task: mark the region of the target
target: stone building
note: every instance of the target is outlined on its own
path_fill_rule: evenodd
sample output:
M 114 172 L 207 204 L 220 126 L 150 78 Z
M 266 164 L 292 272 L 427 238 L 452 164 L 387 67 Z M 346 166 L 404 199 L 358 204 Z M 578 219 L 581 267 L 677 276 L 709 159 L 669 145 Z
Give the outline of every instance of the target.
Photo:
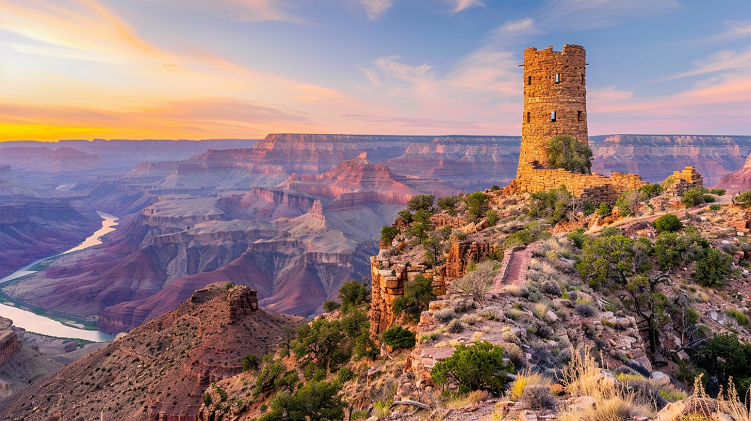
M 559 135 L 566 135 L 574 137 L 581 143 L 588 144 L 588 133 L 586 113 L 585 58 L 585 51 L 583 47 L 575 45 L 564 45 L 562 52 L 553 51 L 551 46 L 541 51 L 531 46 L 524 51 L 524 94 L 522 134 L 518 172 L 522 174 L 533 168 L 549 168 L 545 147 L 546 143 L 552 138 Z
M 545 149 L 546 144 L 555 136 L 564 135 L 572 136 L 582 143 L 588 144 L 586 97 L 586 53 L 582 46 L 565 44 L 561 52 L 553 51 L 552 47 L 541 50 L 531 47 L 524 50 L 524 104 L 520 155 L 516 179 L 505 189 L 509 193 L 546 191 L 564 186 L 573 194 L 595 203 L 615 200 L 621 193 L 639 188 L 646 183 L 637 175 L 613 173 L 612 177 L 584 174 L 576 174 L 560 169 L 551 169 Z

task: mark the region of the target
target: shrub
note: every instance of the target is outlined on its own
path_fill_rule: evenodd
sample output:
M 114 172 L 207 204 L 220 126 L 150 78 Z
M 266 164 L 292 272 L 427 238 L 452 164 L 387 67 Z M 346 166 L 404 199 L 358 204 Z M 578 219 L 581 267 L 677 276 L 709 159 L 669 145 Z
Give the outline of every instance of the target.
M 710 210 L 715 211 L 721 210 L 721 205 L 719 204 L 711 204 L 709 208 Z
M 460 199 L 459 197 L 445 197 L 438 200 L 438 205 L 439 209 L 443 210 L 453 216 L 456 215 L 456 206 Z
M 505 247 L 510 247 L 529 244 L 550 235 L 546 230 L 546 227 L 538 221 L 533 221 L 525 225 L 526 226 L 521 230 L 516 232 L 508 237 L 505 242 Z
M 738 195 L 733 198 L 733 203 L 742 207 L 747 208 L 751 207 L 751 191 L 747 191 Z
M 327 373 L 337 369 L 339 365 L 350 360 L 351 346 L 342 346 L 348 342 L 347 334 L 342 321 L 319 319 L 309 324 L 304 324 L 298 328 L 298 337 L 290 345 L 298 361 L 304 364 L 313 363 L 315 367 Z
M 257 420 L 261 421 L 304 420 L 344 420 L 344 404 L 339 394 L 340 386 L 337 382 L 330 383 L 319 381 L 311 381 L 292 393 L 288 392 L 278 394 L 271 403 L 271 410 Z
M 433 209 L 433 205 L 435 198 L 433 195 L 418 195 L 411 198 L 407 203 L 407 207 L 410 211 L 414 211 L 425 210 L 430 211 Z
M 673 214 L 667 214 L 660 217 L 654 221 L 653 225 L 658 233 L 667 232 L 675 232 L 680 231 L 683 227 L 683 225 L 677 216 Z
M 534 410 L 551 409 L 555 407 L 557 401 L 553 395 L 552 395 L 549 387 L 545 385 L 539 385 L 535 386 L 529 386 L 525 388 L 521 398 L 521 401 L 528 407 Z
M 640 205 L 641 201 L 641 193 L 638 191 L 623 192 L 616 201 L 614 205 L 618 207 L 618 212 L 620 216 L 625 216 L 634 215 L 637 211 Z
M 455 319 L 454 318 L 447 326 L 447 331 L 450 333 L 454 333 L 454 334 L 463 332 L 464 330 L 464 326 L 459 320 Z
M 550 164 L 554 168 L 561 168 L 567 171 L 584 174 L 591 174 L 591 166 L 592 150 L 585 144 L 578 141 L 572 136 L 561 135 L 552 138 L 544 148 Z
M 573 200 L 572 196 L 564 186 L 558 189 L 548 191 L 532 193 L 529 207 L 529 215 L 534 218 L 543 218 L 548 224 L 554 224 L 565 218 Z
M 601 203 L 598 207 L 596 211 L 597 215 L 602 216 L 609 216 L 612 212 L 612 206 L 607 203 Z
M 247 371 L 259 369 L 260 361 L 256 354 L 247 354 L 241 358 L 242 371 Z
M 584 317 L 590 317 L 594 316 L 595 312 L 595 311 L 593 307 L 587 304 L 577 304 L 575 307 L 575 311 L 580 315 Z
M 706 189 L 698 187 L 685 191 L 681 199 L 682 203 L 688 208 L 700 205 L 704 203 L 704 197 Z
M 723 285 L 726 281 L 726 278 L 730 276 L 731 272 L 732 258 L 731 256 L 717 249 L 711 248 L 705 250 L 702 257 L 697 260 L 695 269 L 694 278 L 700 285 L 708 287 L 714 287 Z
M 470 215 L 475 219 L 481 218 L 488 210 L 488 203 L 491 197 L 491 195 L 480 192 L 474 192 L 464 197 L 467 205 L 467 210 Z
M 659 184 L 648 184 L 639 188 L 639 191 L 642 195 L 644 200 L 648 200 L 659 195 L 664 191 L 663 187 Z
M 339 292 L 339 297 L 342 303 L 342 310 L 346 313 L 350 308 L 358 306 L 367 300 L 368 292 L 364 284 L 353 280 L 343 284 Z
M 342 305 L 337 302 L 333 301 L 326 301 L 323 303 L 323 307 L 326 312 L 332 312 L 340 308 L 341 306 Z
M 211 405 L 212 401 L 212 399 L 210 393 L 206 392 L 207 393 L 204 393 L 203 401 L 206 406 Z
M 586 240 L 590 238 L 589 236 L 585 234 L 585 228 L 579 228 L 566 235 L 566 237 L 573 241 L 577 248 L 582 248 Z
M 391 226 L 383 226 L 381 232 L 381 242 L 385 245 L 390 247 L 393 241 L 400 232 L 398 228 Z
M 229 290 L 235 287 L 236 286 L 234 282 L 229 282 L 225 285 L 224 289 L 227 290 Z
M 402 221 L 403 223 L 408 224 L 412 222 L 413 221 L 413 217 L 412 213 L 408 210 L 404 209 L 398 212 L 398 219 Z
M 725 195 L 726 191 L 727 190 L 723 189 L 715 188 L 716 189 L 711 189 L 709 192 L 714 195 L 718 196 L 722 196 Z
M 398 316 L 404 313 L 410 319 L 414 321 L 419 319 L 420 313 L 428 308 L 428 305 L 434 298 L 431 279 L 419 274 L 410 282 L 406 282 L 404 295 L 394 300 L 393 307 L 394 314 Z
M 389 416 L 391 403 L 390 401 L 378 401 L 373 404 L 373 409 L 372 414 L 380 420 Z
M 560 286 L 557 282 L 551 280 L 547 280 L 541 285 L 540 290 L 547 294 L 553 295 L 557 297 L 560 297 L 562 293 Z
M 415 334 L 408 329 L 403 328 L 397 325 L 391 327 L 383 333 L 383 342 L 396 349 L 406 349 L 413 348 L 415 344 L 416 338 Z
M 264 365 L 256 380 L 255 386 L 253 390 L 253 396 L 258 396 L 265 392 L 273 390 L 276 379 L 283 375 L 286 371 L 286 368 L 281 361 L 275 361 Z
M 445 308 L 435 311 L 433 315 L 434 318 L 441 322 L 445 323 L 450 321 L 458 317 L 455 311 L 451 308 Z
M 461 278 L 452 282 L 451 288 L 459 293 L 470 297 L 479 302 L 483 302 L 485 294 L 490 290 L 493 285 L 494 272 L 494 267 L 495 263 L 491 261 L 485 261 L 475 266 L 475 270 L 469 271 Z
M 497 392 L 502 391 L 508 381 L 506 374 L 514 372 L 514 364 L 504 362 L 502 347 L 490 343 L 486 341 L 481 341 L 468 346 L 460 344 L 451 357 L 437 363 L 431 371 L 431 376 L 434 382 L 439 385 L 445 384 L 452 379 L 470 390 L 478 390 L 482 389 Z
M 726 315 L 733 318 L 734 318 L 739 325 L 748 325 L 749 323 L 748 317 L 745 314 L 738 310 L 734 308 L 726 310 Z
M 496 211 L 492 210 L 488 210 L 485 215 L 486 220 L 488 224 L 488 226 L 493 226 L 497 223 L 498 219 L 498 214 Z
M 715 336 L 706 343 L 697 354 L 694 359 L 697 365 L 702 369 L 706 370 L 709 376 L 716 376 L 719 380 L 721 385 L 727 385 L 731 378 L 744 397 L 748 391 L 751 378 L 751 344 L 741 343 L 734 334 L 721 334 Z

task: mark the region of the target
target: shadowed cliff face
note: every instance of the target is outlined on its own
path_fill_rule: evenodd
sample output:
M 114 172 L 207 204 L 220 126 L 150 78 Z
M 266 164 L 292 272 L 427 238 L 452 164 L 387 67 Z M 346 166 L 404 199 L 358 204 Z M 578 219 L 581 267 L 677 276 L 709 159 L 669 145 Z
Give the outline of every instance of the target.
M 245 287 L 225 288 L 225 284 L 215 284 L 195 292 L 174 310 L 145 324 L 100 350 L 63 368 L 54 376 L 40 381 L 0 404 L 0 418 L 32 420 L 66 419 L 129 419 L 133 420 L 170 419 L 196 420 L 203 400 L 203 392 L 209 384 L 241 372 L 241 357 L 249 353 L 263 355 L 277 346 L 301 320 L 295 317 L 271 314 L 259 309 L 255 291 Z
M 739 193 L 751 190 L 751 155 L 749 155 L 743 167 L 733 172 L 722 177 L 716 187 L 728 190 L 731 194 Z

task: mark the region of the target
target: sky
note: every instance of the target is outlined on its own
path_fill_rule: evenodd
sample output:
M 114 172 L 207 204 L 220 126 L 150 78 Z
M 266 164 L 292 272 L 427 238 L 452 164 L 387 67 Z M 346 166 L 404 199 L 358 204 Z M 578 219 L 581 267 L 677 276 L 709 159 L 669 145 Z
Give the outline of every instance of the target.
M 109 138 L 146 139 L 260 138 L 269 133 L 290 132 L 300 133 L 520 135 L 522 117 L 522 58 L 524 48 L 579 44 L 587 49 L 588 118 L 590 135 L 621 133 L 751 135 L 751 0 L 151 0 L 0 0 L 0 140 L 41 140 Z

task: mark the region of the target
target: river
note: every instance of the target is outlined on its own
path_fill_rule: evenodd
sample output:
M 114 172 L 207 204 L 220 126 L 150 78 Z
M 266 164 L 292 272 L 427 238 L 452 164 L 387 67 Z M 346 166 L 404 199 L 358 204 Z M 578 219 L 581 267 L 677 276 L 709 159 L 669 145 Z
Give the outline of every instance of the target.
M 66 325 L 60 322 L 26 310 L 0 303 L 0 316 L 12 319 L 15 326 L 20 327 L 28 331 L 44 335 L 59 337 L 81 339 L 98 342 L 114 340 L 113 336 L 97 330 L 91 330 L 81 329 Z M 101 237 L 115 230 L 117 223 L 118 217 L 101 212 L 97 212 L 102 219 L 102 227 L 77 246 L 62 253 L 37 260 L 9 275 L 0 280 L 0 284 L 37 272 L 31 268 L 38 264 L 53 258 L 88 248 L 102 243 Z

